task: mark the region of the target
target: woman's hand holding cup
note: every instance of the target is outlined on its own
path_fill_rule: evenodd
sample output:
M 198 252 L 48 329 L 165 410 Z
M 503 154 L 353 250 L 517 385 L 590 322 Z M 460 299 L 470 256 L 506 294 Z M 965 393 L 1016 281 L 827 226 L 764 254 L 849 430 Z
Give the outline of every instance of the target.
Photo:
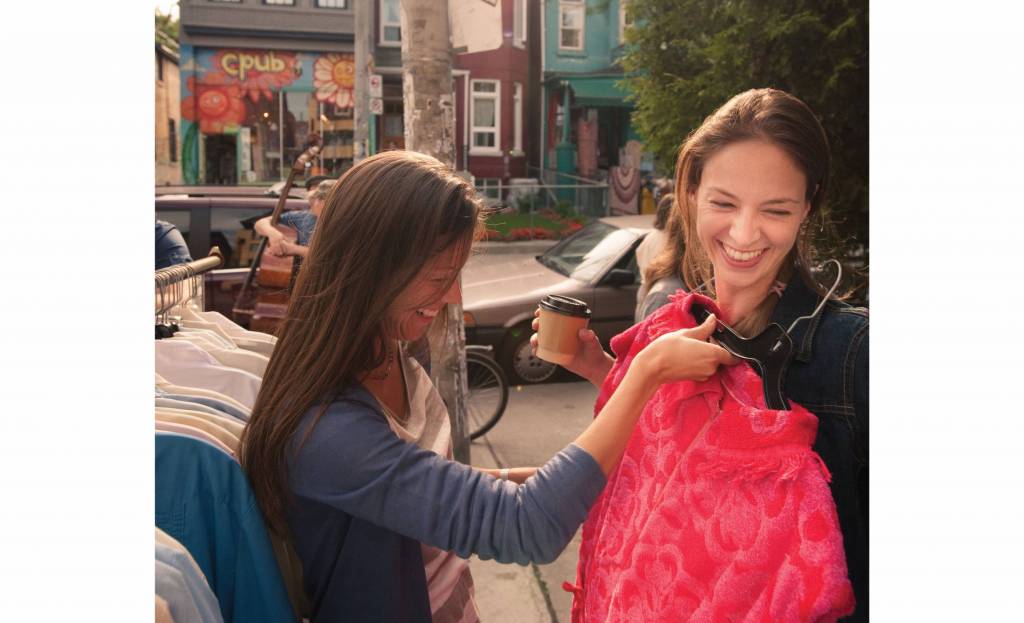
M 579 342 L 579 348 L 572 357 L 557 362 L 571 372 L 588 380 L 599 388 L 615 360 L 604 351 L 595 332 L 587 328 L 578 329 L 577 335 Z M 539 306 L 535 312 L 531 327 L 534 333 L 530 338 L 531 351 L 536 357 L 539 344 L 539 333 L 541 325 L 541 310 Z

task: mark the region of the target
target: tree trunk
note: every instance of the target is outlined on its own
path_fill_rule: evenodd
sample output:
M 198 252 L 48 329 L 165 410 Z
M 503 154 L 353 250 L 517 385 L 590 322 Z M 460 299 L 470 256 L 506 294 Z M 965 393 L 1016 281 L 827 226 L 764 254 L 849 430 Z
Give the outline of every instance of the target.
M 454 129 L 455 125 L 451 65 L 451 52 L 447 0 L 401 0 L 402 53 L 405 149 L 432 155 L 455 169 Z M 466 432 L 466 396 L 467 392 L 464 330 L 462 308 L 459 304 L 447 306 L 445 314 L 438 317 L 429 333 L 433 380 L 448 407 L 452 422 L 452 432 L 455 459 L 469 463 L 469 442 Z
M 369 75 L 372 71 L 374 63 L 372 51 L 372 45 L 374 33 L 373 3 L 357 0 L 354 5 L 355 31 L 355 87 L 353 153 L 353 165 L 369 155 L 369 124 L 375 121 L 370 114 Z

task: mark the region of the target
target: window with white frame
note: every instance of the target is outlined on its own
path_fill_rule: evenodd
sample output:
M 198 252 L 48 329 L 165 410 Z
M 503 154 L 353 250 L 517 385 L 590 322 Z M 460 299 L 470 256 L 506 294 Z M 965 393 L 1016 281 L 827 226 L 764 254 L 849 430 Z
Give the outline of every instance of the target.
M 396 47 L 401 45 L 401 33 L 400 0 L 380 0 L 380 45 L 385 46 Z
M 514 0 L 513 13 L 513 45 L 520 48 L 525 48 L 525 44 L 527 39 L 527 0 Z
M 294 6 L 296 0 L 264 0 L 264 4 L 271 5 L 275 5 Z
M 347 0 L 316 0 L 316 6 L 319 8 L 331 8 L 344 9 L 348 8 L 347 5 Z
M 514 85 L 514 93 L 513 97 L 514 109 L 514 141 L 513 152 L 517 154 L 522 153 L 522 131 L 523 109 L 523 92 L 521 83 L 517 82 Z
M 471 144 L 470 153 L 481 155 L 501 155 L 500 134 L 500 82 L 496 80 L 471 80 Z
M 619 15 L 619 39 L 620 45 L 625 43 L 625 30 L 634 26 L 634 19 L 628 12 L 628 0 L 620 0 Z
M 584 50 L 584 43 L 585 6 L 583 0 L 559 0 L 559 48 L 563 50 Z

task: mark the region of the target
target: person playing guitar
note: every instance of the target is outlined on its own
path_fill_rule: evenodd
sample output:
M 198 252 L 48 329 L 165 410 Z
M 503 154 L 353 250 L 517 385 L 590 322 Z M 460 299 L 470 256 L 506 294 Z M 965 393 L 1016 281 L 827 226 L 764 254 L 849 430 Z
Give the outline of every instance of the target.
M 308 246 L 314 232 L 317 220 L 335 180 L 328 179 L 321 182 L 310 190 L 307 196 L 310 205 L 309 210 L 297 211 L 289 211 L 282 214 L 279 220 L 279 225 L 290 227 L 296 230 L 297 234 L 294 242 L 290 241 L 285 235 L 271 224 L 271 215 L 257 221 L 254 226 L 255 231 L 268 239 L 267 248 L 268 252 L 278 257 L 297 256 L 305 258 L 308 252 Z
M 284 206 L 296 176 L 303 174 L 319 154 L 322 147 L 322 139 L 314 132 L 307 137 L 307 148 L 293 164 L 272 215 L 257 222 L 254 229 L 263 236 L 256 257 L 237 296 L 232 311 L 234 321 L 253 330 L 273 333 L 287 306 L 289 292 L 315 228 L 316 216 L 323 204 L 311 205 L 311 211 L 284 212 Z

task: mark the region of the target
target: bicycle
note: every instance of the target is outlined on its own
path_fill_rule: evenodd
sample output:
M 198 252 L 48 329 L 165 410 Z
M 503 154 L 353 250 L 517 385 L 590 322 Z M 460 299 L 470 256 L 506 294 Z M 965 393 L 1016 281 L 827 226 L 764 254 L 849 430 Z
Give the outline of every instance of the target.
M 505 373 L 490 355 L 491 347 L 478 345 L 466 345 L 467 383 L 468 388 L 467 401 L 467 428 L 469 439 L 473 440 L 482 436 L 492 429 L 502 417 L 507 406 L 509 391 L 508 383 Z

